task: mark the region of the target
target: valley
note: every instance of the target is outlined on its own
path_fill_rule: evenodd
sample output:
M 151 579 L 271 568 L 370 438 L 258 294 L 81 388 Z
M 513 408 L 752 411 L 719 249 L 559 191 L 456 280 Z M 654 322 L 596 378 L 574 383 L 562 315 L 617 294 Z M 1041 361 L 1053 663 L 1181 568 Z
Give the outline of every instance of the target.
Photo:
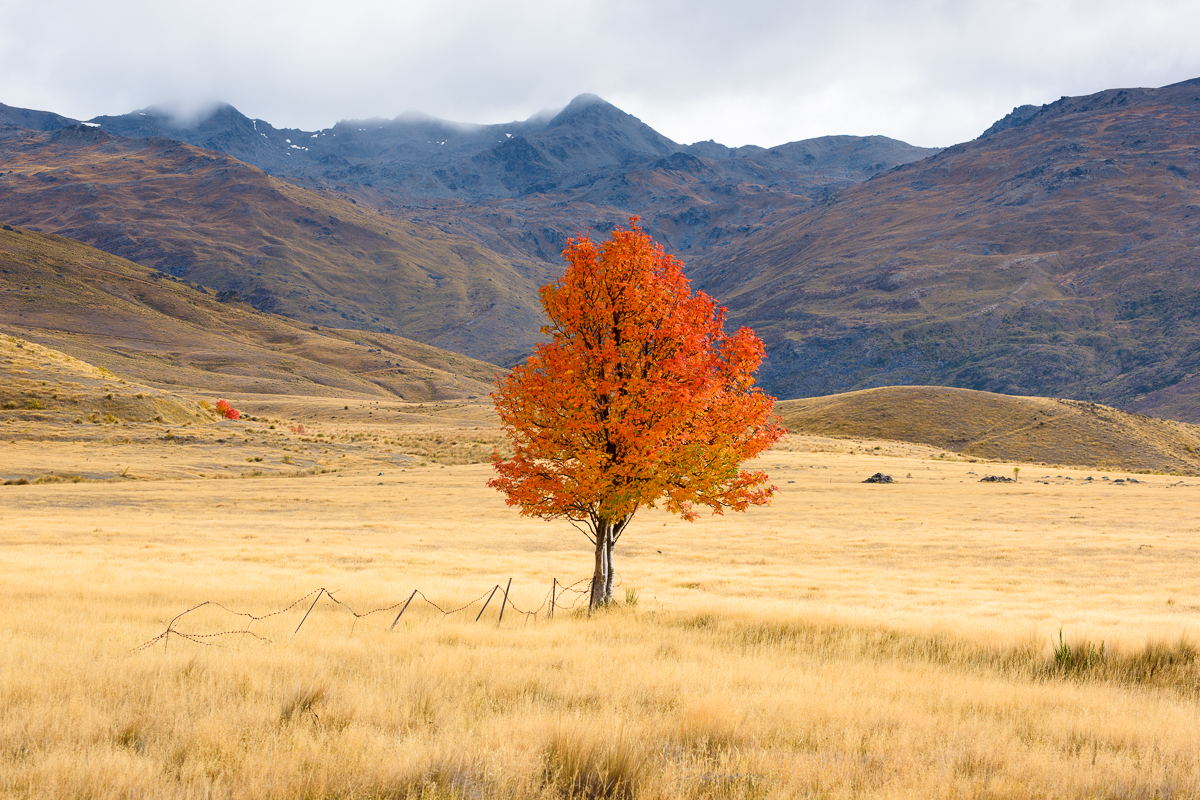
M 602 236 L 635 213 L 668 251 L 683 257 L 694 283 L 730 309 L 731 323 L 749 325 L 763 337 L 770 356 L 759 380 L 767 390 L 787 400 L 889 385 L 939 385 L 1021 395 L 1066 397 L 1195 423 L 1198 380 L 1194 258 L 1196 235 L 1197 83 L 1188 81 L 1157 89 L 1116 89 L 1015 110 L 974 140 L 936 151 L 877 136 L 829 136 L 771 147 L 678 144 L 596 96 L 580 96 L 562 110 L 500 125 L 470 125 L 410 113 L 391 120 L 345 121 L 319 132 L 279 129 L 224 105 L 185 125 L 156 108 L 95 118 L 84 125 L 49 112 L 2 108 L 0 196 L 8 224 L 62 234 L 308 324 L 396 334 L 505 366 L 517 362 L 537 339 L 541 320 L 535 290 L 563 268 L 558 255 L 569 236 Z
M 1047 401 L 964 391 L 894 398 L 871 392 L 779 406 L 794 431 L 757 462 L 781 489 L 771 507 L 686 523 L 659 510 L 643 509 L 616 552 L 618 606 L 587 616 L 576 590 L 591 566 L 590 544 L 570 525 L 522 518 L 486 486 L 491 451 L 507 446 L 487 400 L 462 396 L 411 402 L 325 365 L 343 384 L 279 383 L 275 393 L 240 381 L 274 352 L 269 343 L 232 350 L 222 371 L 180 371 L 204 379 L 199 387 L 166 383 L 153 355 L 90 345 L 111 363 L 128 362 L 144 382 L 12 334 L 0 338 L 4 398 L 0 398 L 0 637 L 0 793 L 120 798 L 151 791 L 175 796 L 344 797 L 562 796 L 573 781 L 619 779 L 640 797 L 708 797 L 716 773 L 722 796 L 792 797 L 820 793 L 859 797 L 1005 790 L 1011 797 L 1093 797 L 1102 789 L 1134 794 L 1200 786 L 1194 722 L 1200 651 L 1193 641 L 1200 479 L 1103 465 L 1111 451 L 1080 449 L 1079 440 L 1102 440 L 1129 462 L 1196 439 L 1195 427 L 1106 412 L 1078 416 Z M 1050 414 L 1049 431 L 1086 463 L 1072 466 L 981 458 L 980 433 L 961 451 L 896 439 L 940 432 L 937 414 L 987 425 L 1013 424 L 1018 447 L 1024 414 Z M 201 311 L 212 298 L 163 278 L 177 305 Z M 1178 438 L 1165 441 L 1107 435 L 1116 424 L 1132 434 L 1168 425 Z M 510 586 L 505 618 L 482 602 L 495 585 Z M 213 410 L 219 396 L 241 412 L 241 420 L 220 419 Z M 123 264 L 112 262 L 107 297 L 115 293 Z M 208 328 L 227 318 L 228 306 L 213 306 Z M 862 482 L 877 471 L 894 478 L 885 486 Z
M 89 121 L 0 106 L 0 795 L 35 798 L 610 798 L 1187 797 L 1200 795 L 1200 559 L 1200 376 L 1195 277 L 1200 84 L 1111 92 L 1016 110 L 976 140 L 939 151 L 880 137 L 831 136 L 769 148 L 675 143 L 595 96 L 512 125 L 471 126 L 412 115 L 310 131 L 280 130 L 224 105 L 186 127 L 151 109 Z M 557 254 L 570 235 L 600 237 L 635 213 L 730 315 L 762 334 L 769 355 L 760 377 L 789 433 L 753 464 L 779 489 L 770 506 L 685 522 L 659 508 L 642 508 L 615 550 L 616 604 L 589 614 L 579 589 L 591 576 L 592 544 L 568 523 L 525 518 L 487 486 L 492 454 L 510 451 L 489 396 L 497 376 L 542 337 L 538 287 L 562 271 Z

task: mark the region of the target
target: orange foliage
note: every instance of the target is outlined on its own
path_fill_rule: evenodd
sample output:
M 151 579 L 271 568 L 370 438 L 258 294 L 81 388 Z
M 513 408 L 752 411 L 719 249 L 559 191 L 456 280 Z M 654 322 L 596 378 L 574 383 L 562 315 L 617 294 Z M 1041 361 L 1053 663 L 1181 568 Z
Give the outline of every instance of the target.
M 599 247 L 588 238 L 571 240 L 563 255 L 570 265 L 560 280 L 542 287 L 539 295 L 552 324 L 542 329 L 551 339 L 502 379 L 493 397 L 503 427 L 516 449 L 512 459 L 492 458 L 498 476 L 487 484 L 504 492 L 508 505 L 519 506 L 523 515 L 586 522 L 594 543 L 607 536 L 609 550 L 637 508 L 659 504 L 691 521 L 699 504 L 719 513 L 769 502 L 773 489 L 765 472 L 740 470 L 741 462 L 764 451 L 785 433 L 772 416 L 775 399 L 754 386 L 754 375 L 763 357 L 763 343 L 746 327 L 727 337 L 723 330 L 725 311 L 703 292 L 692 293 L 679 263 L 638 227 L 634 216 L 631 231 L 619 228 Z
M 215 409 L 218 414 L 227 419 L 236 420 L 240 420 L 240 412 L 234 408 L 226 399 L 220 399 L 216 404 Z

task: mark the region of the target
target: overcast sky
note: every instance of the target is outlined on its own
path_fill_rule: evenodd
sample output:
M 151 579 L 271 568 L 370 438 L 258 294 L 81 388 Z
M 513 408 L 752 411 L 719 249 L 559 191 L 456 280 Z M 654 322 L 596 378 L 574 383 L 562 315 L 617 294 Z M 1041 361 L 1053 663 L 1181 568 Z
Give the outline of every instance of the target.
M 324 128 L 346 118 L 392 117 L 409 109 L 464 122 L 505 122 L 564 105 L 578 93 L 595 93 L 682 144 L 702 140 L 767 146 L 825 134 L 882 134 L 920 145 L 943 146 L 973 138 L 1015 106 L 1118 87 L 1159 86 L 1200 76 L 1200 3 L 1195 0 L 992 0 L 985 2 L 954 0 L 661 0 L 339 0 L 290 2 L 139 0 L 0 0 L 0 102 L 83 118 L 169 103 L 188 110 L 220 99 L 279 127 Z

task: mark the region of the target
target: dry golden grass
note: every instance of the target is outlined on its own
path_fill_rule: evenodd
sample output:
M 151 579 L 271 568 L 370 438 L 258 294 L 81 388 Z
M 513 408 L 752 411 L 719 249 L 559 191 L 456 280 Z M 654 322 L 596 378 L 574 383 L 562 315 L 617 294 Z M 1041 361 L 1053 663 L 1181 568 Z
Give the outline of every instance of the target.
M 1102 466 L 1112 469 L 1200 474 L 1200 426 L 1128 413 L 1099 404 L 1040 397 L 1018 397 L 956 388 L 925 386 L 896 386 L 780 402 L 776 410 L 793 432 L 855 438 L 890 439 L 915 442 L 981 459 L 1083 466 Z
M 444 608 L 458 607 L 513 577 L 512 600 L 523 611 L 542 605 L 552 582 L 585 578 L 590 562 L 586 541 L 569 526 L 522 519 L 485 486 L 487 465 L 448 466 L 412 457 L 400 468 L 379 469 L 393 438 L 435 445 L 436 431 L 494 435 L 485 407 L 457 403 L 381 409 L 373 404 L 277 398 L 249 411 L 263 422 L 191 425 L 197 452 L 246 453 L 272 442 L 335 462 L 336 471 L 296 478 L 276 470 L 252 481 L 190 478 L 178 444 L 146 440 L 143 447 L 7 435 L 16 422 L 0 428 L 6 469 L 36 473 L 48 461 L 141 451 L 142 480 L 0 487 L 0 795 L 23 797 L 931 797 L 1184 797 L 1200 795 L 1200 682 L 1193 642 L 1200 603 L 1200 485 L 1179 478 L 1096 473 L 1023 467 L 1019 484 L 979 484 L 982 473 L 1011 473 L 1011 465 L 949 461 L 921 446 L 794 437 L 760 461 L 782 490 L 771 508 L 686 524 L 656 510 L 641 513 L 617 550 L 618 595 L 637 602 L 589 618 L 565 609 L 552 620 L 508 611 L 498 626 L 496 600 L 476 624 L 479 605 L 445 618 L 418 598 L 389 632 L 398 607 L 416 589 Z M 394 607 L 359 619 L 324 596 L 296 632 L 311 600 L 252 623 L 216 606 L 203 606 L 174 623 L 173 631 L 194 636 L 233 631 L 201 642 L 177 636 L 131 653 L 164 631 L 178 613 L 206 600 L 261 617 L 323 587 L 356 612 Z M 264 421 L 287 410 L 323 432 L 321 443 Z M 875 470 L 892 474 L 896 485 L 861 484 Z M 157 422 L 116 425 L 130 435 L 157 430 Z M 1076 659 L 1055 658 L 1060 628 Z
M 376 397 L 231 394 L 245 421 L 218 421 L 199 404 L 215 396 L 142 387 L 34 344 L 0 340 L 9 397 L 46 399 L 44 407 L 0 409 L 0 478 L 33 483 L 0 488 L 0 795 L 20 797 L 511 797 L 1054 797 L 1074 798 L 1183 797 L 1200 795 L 1200 662 L 1194 625 L 1200 608 L 1200 486 L 1191 478 L 1022 466 L 1019 483 L 979 483 L 984 474 L 1011 475 L 1015 467 L 906 442 L 791 435 L 760 461 L 781 490 L 772 507 L 688 524 L 655 510 L 643 511 L 616 551 L 621 606 L 587 618 L 571 590 L 553 620 L 546 613 L 551 586 L 587 579 L 588 543 L 571 526 L 523 519 L 485 486 L 488 453 L 503 446 L 491 408 L 478 401 L 406 403 Z M 484 595 L 511 578 L 513 601 L 500 625 L 496 599 L 476 624 Z M 74 422 L 77 407 L 108 403 L 110 420 Z M 139 402 L 179 409 L 180 421 L 154 421 Z M 877 470 L 894 476 L 894 485 L 862 484 Z
M 429 462 L 444 464 L 483 463 L 494 450 L 507 451 L 492 410 L 478 401 L 412 403 L 361 395 L 340 398 L 236 393 L 226 396 L 244 415 L 241 422 L 222 421 L 212 409 L 220 395 L 193 389 L 173 392 L 127 380 L 61 352 L 14 336 L 1 336 L 0 347 L 0 442 L 6 442 L 6 458 L 0 462 L 0 481 L 46 482 L 204 477 L 254 477 L 321 473 L 349 467 L 391 469 Z

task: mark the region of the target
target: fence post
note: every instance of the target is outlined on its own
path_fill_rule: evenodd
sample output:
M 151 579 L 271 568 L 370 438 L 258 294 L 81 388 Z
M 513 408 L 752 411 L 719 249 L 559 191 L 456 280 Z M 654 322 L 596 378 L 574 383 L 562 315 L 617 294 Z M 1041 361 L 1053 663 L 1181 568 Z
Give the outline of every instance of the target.
M 388 630 L 393 630 L 395 626 L 408 606 L 415 597 L 418 592 L 415 588 L 414 591 L 397 616 Z
M 552 591 L 548 618 L 553 618 L 555 609 L 556 591 L 557 582 L 556 578 L 553 578 L 552 587 Z
M 292 638 L 294 637 L 317 603 L 326 590 L 322 588 L 318 591 L 317 596 L 293 633 Z
M 504 591 L 504 594 L 498 622 L 498 627 L 502 621 L 505 608 L 510 587 L 511 587 L 512 578 L 510 577 Z
M 478 622 L 490 601 L 494 595 L 497 590 L 499 590 L 499 586 L 495 585 L 492 590 L 489 594 L 481 610 L 477 616 L 475 621 Z

